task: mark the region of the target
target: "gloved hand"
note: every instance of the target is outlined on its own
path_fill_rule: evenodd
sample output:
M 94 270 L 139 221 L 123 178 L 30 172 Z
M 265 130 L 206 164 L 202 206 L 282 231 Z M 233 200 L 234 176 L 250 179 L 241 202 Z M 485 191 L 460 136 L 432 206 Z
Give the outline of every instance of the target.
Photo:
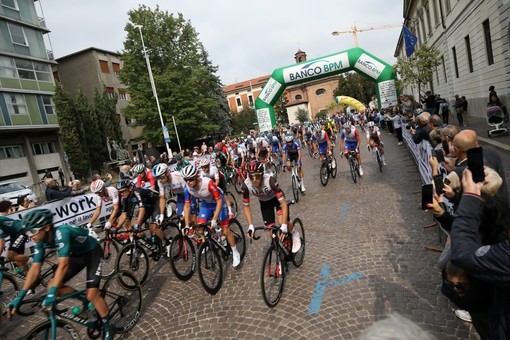
M 17 297 L 12 300 L 7 306 L 9 311 L 10 311 L 11 309 L 13 314 L 15 311 L 20 305 L 24 298 L 27 293 L 27 290 L 20 290 Z
M 111 222 L 107 221 L 105 224 L 104 229 L 109 230 L 112 226 Z
M 87 223 L 86 227 L 90 229 L 92 226 L 92 224 L 91 223 Z
M 164 215 L 162 214 L 160 214 L 158 215 L 156 220 L 158 224 L 161 224 L 162 223 L 164 219 Z
M 288 228 L 287 224 L 282 224 L 280 228 L 281 233 L 286 233 L 288 232 Z
M 255 225 L 251 224 L 248 226 L 248 230 L 249 234 L 251 231 L 251 234 L 253 234 L 255 230 L 254 231 L 254 226 Z
M 217 226 L 217 221 L 215 220 L 211 220 L 211 228 L 216 228 Z
M 42 307 L 44 308 L 51 307 L 53 306 L 56 300 L 56 293 L 58 289 L 58 287 L 54 286 L 52 286 L 49 290 L 47 294 L 42 303 Z
M 134 224 L 133 227 L 133 229 L 136 233 L 139 229 L 139 228 L 138 224 Z
M 189 234 L 190 228 L 187 226 L 186 226 L 182 229 L 182 233 L 184 236 Z

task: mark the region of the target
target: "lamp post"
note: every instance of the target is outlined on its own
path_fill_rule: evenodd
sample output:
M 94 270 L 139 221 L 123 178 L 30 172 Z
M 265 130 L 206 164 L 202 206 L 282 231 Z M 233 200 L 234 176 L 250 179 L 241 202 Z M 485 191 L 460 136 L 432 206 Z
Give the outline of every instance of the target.
M 146 47 L 145 46 L 142 31 L 142 25 L 135 25 L 133 26 L 139 29 L 143 50 L 144 58 L 145 56 L 148 71 L 151 85 L 153 94 L 155 98 L 160 119 L 168 156 L 170 158 L 172 157 L 172 153 L 169 144 L 169 137 L 168 132 L 163 119 L 160 106 L 156 88 L 153 76 L 150 62 Z

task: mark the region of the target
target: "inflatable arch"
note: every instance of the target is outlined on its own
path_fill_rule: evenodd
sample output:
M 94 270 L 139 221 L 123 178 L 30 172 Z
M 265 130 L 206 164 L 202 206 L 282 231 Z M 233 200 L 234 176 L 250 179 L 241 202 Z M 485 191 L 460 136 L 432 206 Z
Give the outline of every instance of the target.
M 276 124 L 276 120 L 273 106 L 284 91 L 286 87 L 293 85 L 302 83 L 353 70 L 363 75 L 376 82 L 376 91 L 379 108 L 384 108 L 397 104 L 397 94 L 395 85 L 396 75 L 391 65 L 360 48 L 356 47 L 348 50 L 303 62 L 274 70 L 271 77 L 262 90 L 255 102 L 255 107 L 260 131 L 267 131 L 273 128 Z
M 358 111 L 363 111 L 366 109 L 365 105 L 356 99 L 348 96 L 337 96 L 335 99 L 336 102 L 340 104 L 345 104 L 354 108 Z

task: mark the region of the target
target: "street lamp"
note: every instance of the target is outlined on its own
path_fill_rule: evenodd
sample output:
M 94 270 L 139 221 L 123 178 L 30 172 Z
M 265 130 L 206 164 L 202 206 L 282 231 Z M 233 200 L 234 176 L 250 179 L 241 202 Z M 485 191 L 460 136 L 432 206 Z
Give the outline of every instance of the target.
M 146 47 L 145 46 L 142 31 L 142 25 L 135 25 L 133 26 L 139 29 L 143 50 L 144 58 L 145 56 L 148 71 L 151 85 L 153 94 L 156 100 L 157 107 L 161 123 L 163 133 L 165 141 L 168 157 L 172 158 L 172 153 L 169 144 L 169 137 L 167 128 L 164 123 L 162 115 L 158 97 L 153 76 L 150 62 Z

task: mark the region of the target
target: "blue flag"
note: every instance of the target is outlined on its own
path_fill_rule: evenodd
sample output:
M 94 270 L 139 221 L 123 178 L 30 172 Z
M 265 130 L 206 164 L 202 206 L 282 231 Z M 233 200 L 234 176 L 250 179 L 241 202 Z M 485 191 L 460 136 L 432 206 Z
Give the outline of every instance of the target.
M 414 52 L 416 47 L 417 39 L 416 35 L 410 30 L 405 26 L 403 26 L 403 33 L 407 57 L 410 57 Z

